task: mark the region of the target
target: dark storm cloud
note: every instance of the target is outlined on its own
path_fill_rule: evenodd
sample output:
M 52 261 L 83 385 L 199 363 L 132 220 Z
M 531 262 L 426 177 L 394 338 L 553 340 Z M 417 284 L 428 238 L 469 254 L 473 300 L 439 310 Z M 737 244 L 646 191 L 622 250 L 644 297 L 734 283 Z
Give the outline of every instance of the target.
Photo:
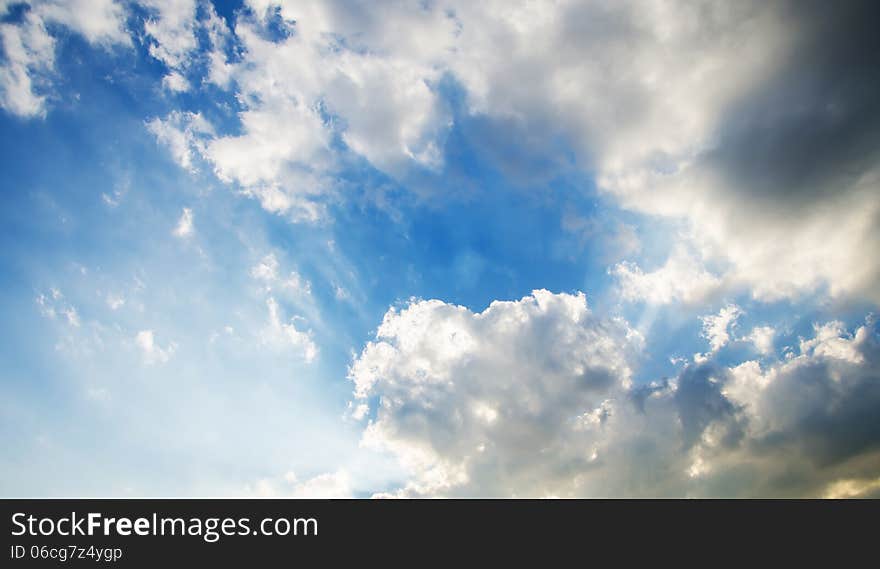
M 728 110 L 716 148 L 706 157 L 706 163 L 724 174 L 729 184 L 753 198 L 784 202 L 786 207 L 794 207 L 847 191 L 861 175 L 877 164 L 880 157 L 880 35 L 876 32 L 880 18 L 880 2 L 794 2 L 787 5 L 786 15 L 791 27 L 797 30 L 800 38 L 790 56 L 772 77 Z

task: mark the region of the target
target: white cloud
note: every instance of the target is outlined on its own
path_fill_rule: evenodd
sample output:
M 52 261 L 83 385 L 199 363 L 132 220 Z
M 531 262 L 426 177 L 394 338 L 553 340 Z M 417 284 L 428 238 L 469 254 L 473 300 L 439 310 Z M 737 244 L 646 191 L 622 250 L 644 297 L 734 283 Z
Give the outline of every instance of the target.
M 880 211 L 880 202 L 875 200 L 878 176 L 876 172 L 869 172 L 851 186 L 842 187 L 839 194 L 825 198 L 819 203 L 798 204 L 798 208 L 770 207 L 746 195 L 740 200 L 735 187 L 713 175 L 706 167 L 698 164 L 682 168 L 672 174 L 655 175 L 635 183 L 621 194 L 634 193 L 623 198 L 628 206 L 647 213 L 660 213 L 690 220 L 693 228 L 692 241 L 699 244 L 707 257 L 722 260 L 729 268 L 725 279 L 749 289 L 753 297 L 769 301 L 792 297 L 827 286 L 831 296 L 860 295 L 875 299 L 880 298 L 874 286 L 877 267 L 864 255 L 880 238 L 874 231 L 876 217 Z M 610 181 L 606 187 L 615 187 Z
M 214 138 L 207 146 L 205 156 L 215 165 L 215 172 L 221 180 L 240 185 L 245 194 L 255 197 L 267 211 L 282 214 L 293 213 L 298 219 L 317 220 L 320 209 L 310 200 L 328 187 L 322 172 L 329 167 L 329 135 L 316 111 L 288 101 L 279 101 L 274 108 L 243 112 L 240 116 L 245 134 Z
M 195 233 L 193 214 L 191 208 L 183 208 L 182 213 L 174 230 L 173 229 L 173 234 L 178 237 L 183 239 L 191 237 Z
M 295 271 L 290 271 L 285 277 L 280 271 L 280 264 L 274 253 L 269 253 L 263 257 L 250 268 L 250 277 L 260 283 L 260 292 L 265 295 L 269 313 L 268 320 L 261 334 L 262 343 L 277 350 L 285 351 L 293 347 L 296 353 L 307 363 L 314 361 L 319 351 L 312 337 L 312 330 L 302 330 L 302 324 L 308 320 L 298 314 L 286 322 L 276 296 L 283 295 L 300 314 L 307 314 L 309 322 L 320 324 L 321 319 L 311 295 L 311 283 Z
M 130 45 L 130 40 L 124 29 L 124 11 L 121 5 L 111 0 L 46 0 L 28 2 L 21 23 L 0 23 L 0 40 L 5 58 L 0 64 L 0 106 L 9 112 L 24 117 L 45 116 L 47 93 L 51 92 L 51 82 L 55 64 L 55 38 L 49 33 L 52 26 L 61 26 L 81 35 L 91 44 L 106 47 L 117 45 Z M 4 2 L 0 7 L 0 15 L 4 15 L 16 2 Z
M 722 279 L 706 270 L 700 261 L 696 259 L 682 247 L 677 247 L 664 264 L 655 270 L 646 273 L 636 264 L 629 262 L 623 262 L 616 265 L 609 271 L 618 280 L 618 291 L 623 299 L 631 301 L 644 301 L 654 304 L 665 304 L 673 302 L 696 303 L 703 302 L 721 290 L 723 285 Z
M 63 313 L 69 324 L 74 327 L 80 327 L 80 321 L 77 311 L 72 307 L 67 307 Z
M 297 484 L 291 493 L 291 497 L 302 498 L 340 498 L 351 497 L 353 494 L 351 480 L 349 474 L 343 470 L 322 474 Z
M 297 328 L 294 319 L 287 322 L 282 321 L 281 309 L 277 301 L 270 296 L 266 302 L 268 310 L 268 321 L 262 333 L 262 339 L 263 343 L 282 350 L 293 348 L 300 357 L 307 363 L 311 363 L 318 356 L 318 348 L 312 339 L 311 330 L 303 331 Z
M 351 404 L 349 405 L 350 411 L 350 417 L 356 421 L 361 421 L 368 415 L 369 411 L 369 406 L 365 403 L 360 403 L 356 405 Z
M 750 341 L 754 344 L 755 348 L 760 354 L 765 355 L 773 353 L 774 343 L 775 329 L 769 326 L 759 326 L 752 329 L 752 331 L 745 339 Z
M 311 283 L 295 271 L 291 271 L 287 278 L 281 281 L 280 285 L 282 289 L 290 290 L 296 294 L 307 296 L 311 294 Z
M 34 15 L 28 14 L 21 25 L 0 24 L 0 36 L 6 60 L 0 69 L 0 102 L 7 111 L 20 116 L 38 116 L 45 114 L 45 96 L 35 92 L 34 81 L 40 79 L 54 68 L 54 57 L 55 41 L 48 33 L 43 22 Z
M 162 81 L 163 87 L 172 92 L 185 92 L 191 88 L 190 84 L 182 74 L 178 72 L 172 72 L 165 76 Z
M 252 267 L 250 273 L 253 278 L 268 283 L 272 283 L 278 280 L 278 273 L 279 263 L 273 252 L 264 257 Z
M 703 325 L 703 336 L 709 341 L 712 352 L 718 351 L 730 341 L 730 328 L 735 325 L 737 320 L 742 313 L 741 309 L 737 306 L 731 304 L 721 309 L 717 315 L 713 315 L 701 317 Z
M 161 347 L 156 341 L 152 330 L 142 330 L 137 333 L 135 337 L 135 344 L 140 349 L 144 362 L 149 365 L 156 364 L 163 364 L 168 362 L 175 352 L 177 347 L 174 342 L 168 343 L 165 347 Z
M 816 338 L 803 341 L 799 355 L 765 367 L 753 360 L 728 368 L 712 362 L 687 366 L 674 380 L 635 385 L 629 381 L 638 341 L 624 323 L 599 319 L 586 306 L 582 297 L 538 292 L 517 302 L 495 302 L 482 314 L 438 301 L 414 301 L 401 310 L 389 309 L 374 342 L 369 342 L 350 368 L 357 401 L 375 401 L 376 413 L 364 432 L 364 444 L 391 452 L 408 468 L 409 480 L 390 495 L 412 496 L 822 496 L 834 489 L 837 495 L 867 491 L 880 469 L 880 433 L 870 418 L 880 399 L 876 374 L 880 348 L 873 319 L 850 335 L 835 324 L 817 326 Z
M 801 339 L 800 346 L 801 352 L 830 357 L 855 363 L 863 363 L 863 357 L 858 349 L 859 342 L 855 342 L 846 337 L 846 333 L 843 323 L 836 320 L 822 325 L 814 325 L 815 336 L 811 339 Z M 869 333 L 868 328 L 863 328 L 858 331 L 864 336 Z
M 274 289 L 291 292 L 296 296 L 304 296 L 308 297 L 311 293 L 311 283 L 297 272 L 292 270 L 286 277 L 280 277 L 279 270 L 280 265 L 274 253 L 270 253 L 265 256 L 252 267 L 250 273 L 251 277 L 263 283 L 268 293 Z
M 196 12 L 197 4 L 196 0 L 146 0 L 144 3 L 151 13 L 144 25 L 145 32 L 152 40 L 149 46 L 150 55 L 164 64 L 170 70 L 163 80 L 163 86 L 172 91 L 185 91 L 190 88 L 184 74 L 192 58 L 192 54 L 198 47 L 196 32 Z
M 109 46 L 117 44 L 130 45 L 131 41 L 125 26 L 125 10 L 122 4 L 115 0 L 45 0 L 31 3 L 33 12 L 46 21 L 63 25 L 85 37 L 91 44 Z
M 193 173 L 198 171 L 194 162 L 199 155 L 204 152 L 204 138 L 214 132 L 212 125 L 198 113 L 173 111 L 166 119 L 154 118 L 146 122 L 146 127 L 157 139 L 161 143 L 167 146 L 176 162 L 183 168 Z
M 208 53 L 209 67 L 208 81 L 223 89 L 228 89 L 232 76 L 233 67 L 229 62 L 225 51 L 232 42 L 231 33 L 224 19 L 219 16 L 214 8 L 213 4 L 206 6 L 207 17 L 202 23 L 208 36 L 209 44 L 206 48 Z
M 108 294 L 106 297 L 106 302 L 108 307 L 112 310 L 117 310 L 122 307 L 125 303 L 125 297 L 121 295 L 117 294 Z
M 116 188 L 118 189 L 113 190 L 112 195 L 105 192 L 101 194 L 102 201 L 110 208 L 114 208 L 118 207 L 122 200 L 127 190 Z
M 42 316 L 51 319 L 61 316 L 71 327 L 78 328 L 81 324 L 78 312 L 74 306 L 66 301 L 60 290 L 53 288 L 48 294 L 42 293 L 36 297 L 36 303 Z
M 589 462 L 584 449 L 590 447 L 593 432 L 575 428 L 581 415 L 605 404 L 605 400 L 624 394 L 632 378 L 628 356 L 639 344 L 639 336 L 622 322 L 598 319 L 588 308 L 583 295 L 554 294 L 539 290 L 517 302 L 494 302 L 481 314 L 435 300 L 412 302 L 402 310 L 390 309 L 377 333 L 377 341 L 368 344 L 349 370 L 359 401 L 379 396 L 377 414 L 364 433 L 365 444 L 394 452 L 414 476 L 403 492 L 410 494 L 455 494 L 462 490 L 472 494 L 558 494 L 567 472 Z
M 442 37 L 451 38 L 455 28 L 450 16 L 420 7 L 401 5 L 379 17 L 370 10 L 352 19 L 351 7 L 315 2 L 281 5 L 282 24 L 296 31 L 273 41 L 267 38 L 268 17 L 276 12 L 266 3 L 253 2 L 253 17 L 239 17 L 235 30 L 242 49 L 241 61 L 230 62 L 223 51 L 229 34 L 222 20 L 211 11 L 203 23 L 210 39 L 208 79 L 224 89 L 234 83 L 243 108 L 240 133 L 213 137 L 204 147 L 204 155 L 213 165 L 219 179 L 238 185 L 245 194 L 257 198 L 266 210 L 313 222 L 323 216 L 322 196 L 336 192 L 332 178 L 338 162 L 330 142 L 337 133 L 350 149 L 393 176 L 415 165 L 425 168 L 437 168 L 442 160 L 439 138 L 449 125 L 433 88 L 442 76 L 442 69 L 416 56 L 432 52 L 431 42 Z M 181 8 L 181 33 L 164 39 L 161 33 L 151 33 L 156 41 L 155 56 L 179 70 L 179 54 L 192 49 L 188 27 L 192 26 L 190 12 Z M 384 27 L 394 22 L 396 31 L 407 30 L 400 43 L 385 41 L 381 50 L 362 49 L 357 39 L 363 26 L 369 26 L 369 42 L 385 33 Z M 343 26 L 352 42 L 349 46 L 339 41 L 337 26 Z M 404 42 L 408 48 L 419 47 L 415 52 L 402 49 Z
M 348 498 L 353 496 L 353 491 L 351 477 L 347 471 L 342 469 L 337 471 L 320 474 L 300 482 L 294 472 L 288 472 L 279 479 L 264 478 L 260 480 L 252 487 L 247 488 L 248 492 L 263 497 L 317 498 Z

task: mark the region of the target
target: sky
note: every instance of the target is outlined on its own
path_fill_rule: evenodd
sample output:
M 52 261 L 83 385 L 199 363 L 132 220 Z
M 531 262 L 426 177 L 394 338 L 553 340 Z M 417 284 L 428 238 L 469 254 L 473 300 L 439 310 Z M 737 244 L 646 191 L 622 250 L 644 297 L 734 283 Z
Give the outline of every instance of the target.
M 5 496 L 572 497 L 880 497 L 880 255 L 880 41 L 876 3 L 668 1 L 242 1 L 0 0 L 0 458 L 0 494 Z

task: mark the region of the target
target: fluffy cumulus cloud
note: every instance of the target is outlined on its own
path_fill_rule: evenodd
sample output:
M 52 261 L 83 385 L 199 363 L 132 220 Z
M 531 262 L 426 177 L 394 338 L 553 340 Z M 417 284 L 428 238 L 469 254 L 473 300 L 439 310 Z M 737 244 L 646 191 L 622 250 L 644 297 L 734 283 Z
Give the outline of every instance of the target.
M 541 495 L 568 494 L 575 490 L 574 474 L 590 470 L 597 461 L 597 434 L 607 420 L 609 408 L 630 389 L 632 372 L 628 357 L 638 345 L 641 338 L 623 322 L 599 319 L 589 310 L 584 295 L 555 294 L 541 289 L 516 302 L 495 302 L 481 314 L 439 301 L 415 301 L 401 310 L 390 310 L 377 332 L 377 341 L 369 343 L 349 371 L 359 400 L 372 401 L 377 408 L 364 436 L 366 444 L 392 451 L 413 472 L 413 478 L 401 492 L 413 495 L 463 494 L 486 495 Z
M 630 381 L 641 340 L 624 322 L 597 318 L 582 296 L 537 291 L 516 302 L 495 302 L 481 314 L 439 301 L 414 301 L 401 309 L 390 309 L 376 335 L 357 358 L 350 369 L 357 403 L 374 407 L 363 437 L 365 444 L 392 452 L 408 470 L 410 478 L 391 494 L 409 496 L 706 496 L 785 495 L 814 496 L 870 488 L 880 467 L 880 431 L 867 415 L 880 403 L 880 342 L 876 322 L 871 320 L 849 335 L 838 322 L 817 327 L 814 338 L 804 339 L 788 359 L 765 364 L 750 360 L 728 368 L 709 359 L 686 367 L 675 378 L 638 385 Z

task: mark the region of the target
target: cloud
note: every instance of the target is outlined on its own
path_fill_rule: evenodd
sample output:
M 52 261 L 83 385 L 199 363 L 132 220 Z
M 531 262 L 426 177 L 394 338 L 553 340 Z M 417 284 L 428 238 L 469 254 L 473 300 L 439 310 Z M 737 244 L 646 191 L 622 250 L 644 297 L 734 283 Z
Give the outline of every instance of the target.
M 193 173 L 198 171 L 194 161 L 204 152 L 205 145 L 204 138 L 214 132 L 212 125 L 198 113 L 174 111 L 164 119 L 154 118 L 145 123 L 147 128 L 161 144 L 167 146 L 175 161 L 183 168 Z
M 759 326 L 754 328 L 748 336 L 744 339 L 752 342 L 758 352 L 763 355 L 768 355 L 774 352 L 774 339 L 776 331 L 772 326 Z
M 135 345 L 140 349 L 144 363 L 148 365 L 157 364 L 164 364 L 168 362 L 174 354 L 177 347 L 174 342 L 169 343 L 163 348 L 156 342 L 153 330 L 140 330 L 135 337 Z
M 116 45 L 131 45 L 131 41 L 124 28 L 125 17 L 123 7 L 112 0 L 68 0 L 62 1 L 47 0 L 28 2 L 4 2 L 0 7 L 0 16 L 5 16 L 15 5 L 24 4 L 23 13 L 20 22 L 5 22 L 0 25 L 0 41 L 4 58 L 0 62 L 0 107 L 13 114 L 23 117 L 45 116 L 47 93 L 51 93 L 51 85 L 55 63 L 56 40 L 50 32 L 53 26 L 62 26 L 75 33 L 82 35 L 90 44 L 107 48 Z
M 183 208 L 181 216 L 173 232 L 174 235 L 180 238 L 185 239 L 192 236 L 195 232 L 193 214 L 191 208 Z
M 789 23 L 778 35 L 782 42 L 778 50 L 766 49 L 766 63 L 741 59 L 754 69 L 740 78 L 741 63 L 735 66 L 728 81 L 749 78 L 725 104 L 702 108 L 714 119 L 692 134 L 692 147 L 682 145 L 665 150 L 665 159 L 658 164 L 630 161 L 600 171 L 600 186 L 636 211 L 687 220 L 692 229 L 691 240 L 699 245 L 704 256 L 728 264 L 727 280 L 751 291 L 753 297 L 770 301 L 825 289 L 833 296 L 859 296 L 878 301 L 877 276 L 880 266 L 867 252 L 875 248 L 880 236 L 876 230 L 880 206 L 875 155 L 880 147 L 869 132 L 876 132 L 876 83 L 877 39 L 866 22 L 876 17 L 876 6 L 856 2 L 832 14 L 820 3 L 797 5 L 779 4 Z M 727 34 L 744 34 L 749 25 L 737 18 L 726 23 Z M 750 30 L 749 37 L 759 42 L 765 41 L 773 31 Z M 733 53 L 716 54 L 729 63 L 739 57 Z M 768 24 L 778 25 L 778 20 L 764 18 Z
M 366 49 L 354 39 L 361 24 L 371 28 L 370 34 L 383 34 L 386 16 L 401 30 L 415 24 L 419 28 L 406 33 L 409 40 L 416 43 L 445 34 L 451 37 L 454 27 L 449 17 L 417 6 L 399 6 L 380 17 L 365 8 L 313 2 L 274 8 L 268 3 L 253 2 L 251 16 L 239 15 L 234 32 L 241 58 L 231 61 L 224 50 L 230 38 L 223 22 L 212 12 L 204 21 L 210 40 L 208 79 L 224 89 L 234 84 L 241 107 L 239 132 L 209 137 L 203 153 L 221 180 L 239 186 L 242 192 L 259 200 L 265 210 L 313 222 L 323 217 L 323 201 L 337 191 L 333 179 L 339 168 L 338 150 L 330 148 L 337 135 L 348 149 L 389 174 L 400 175 L 410 167 L 437 168 L 441 162 L 440 134 L 449 126 L 433 86 L 443 76 L 439 68 L 390 43 L 382 51 Z M 353 41 L 349 45 L 335 27 L 343 25 Z M 171 39 L 169 51 L 175 53 L 178 42 Z M 433 23 L 444 27 L 440 33 L 429 28 Z M 154 36 L 158 46 L 164 45 L 162 37 Z
M 201 22 L 208 38 L 208 44 L 206 48 L 208 60 L 208 76 L 206 80 L 222 89 L 229 89 L 233 68 L 226 53 L 234 44 L 234 39 L 224 19 L 219 16 L 213 6 L 211 5 L 206 8 L 207 17 Z
M 816 327 L 816 337 L 802 341 L 797 355 L 765 366 L 752 360 L 728 368 L 711 360 L 685 367 L 676 377 L 643 385 L 630 382 L 641 341 L 624 322 L 598 318 L 587 306 L 583 296 L 538 291 L 516 302 L 494 302 L 482 314 L 438 301 L 413 301 L 401 309 L 389 309 L 374 341 L 368 343 L 350 367 L 356 405 L 368 404 L 376 410 L 363 435 L 364 444 L 390 452 L 407 468 L 410 478 L 390 495 L 417 496 L 822 496 L 849 480 L 875 480 L 880 469 L 880 431 L 867 416 L 880 402 L 877 371 L 880 360 L 880 338 L 873 318 L 850 335 L 837 322 Z M 725 309 L 718 317 L 730 324 L 733 311 Z
M 120 294 L 113 294 L 111 293 L 106 295 L 106 303 L 109 308 L 114 311 L 119 309 L 125 304 L 126 300 L 124 296 Z
M 736 324 L 736 321 L 742 313 L 741 309 L 737 306 L 731 304 L 721 309 L 717 315 L 713 315 L 701 317 L 703 325 L 703 336 L 709 341 L 712 352 L 718 351 L 730 341 L 730 328 Z
M 262 333 L 262 340 L 264 344 L 283 350 L 293 348 L 300 357 L 307 363 L 311 363 L 318 356 L 318 349 L 312 338 L 311 330 L 303 331 L 297 328 L 294 319 L 287 322 L 282 321 L 282 315 L 280 306 L 274 298 L 269 297 L 266 302 L 268 310 L 268 321 Z
M 650 272 L 645 272 L 636 264 L 624 261 L 611 268 L 608 272 L 617 279 L 617 291 L 625 301 L 643 301 L 653 304 L 666 304 L 674 302 L 681 302 L 692 304 L 703 302 L 723 290 L 723 280 L 705 269 L 701 262 L 679 245 L 662 266 Z
M 593 431 L 583 428 L 587 416 L 626 392 L 633 374 L 627 356 L 639 343 L 639 336 L 621 321 L 599 319 L 590 311 L 583 294 L 568 295 L 539 290 L 517 302 L 493 302 L 482 314 L 436 300 L 414 301 L 400 310 L 390 309 L 379 328 L 376 341 L 368 343 L 349 371 L 358 401 L 376 400 L 376 417 L 366 428 L 364 443 L 395 453 L 414 476 L 401 492 L 413 495 L 469 494 L 474 495 L 557 495 L 575 471 L 589 468 Z
M 55 40 L 49 35 L 42 20 L 28 13 L 21 25 L 0 24 L 0 32 L 5 60 L 0 70 L 0 102 L 5 110 L 14 114 L 26 117 L 43 115 L 45 111 L 45 96 L 35 92 L 35 81 L 40 80 L 51 71 L 54 65 Z
M 280 263 L 274 253 L 268 253 L 252 266 L 249 272 L 251 278 L 260 284 L 260 293 L 265 297 L 268 310 L 268 320 L 261 333 L 261 343 L 279 351 L 286 351 L 293 347 L 296 354 L 307 363 L 313 362 L 320 351 L 313 340 L 312 329 L 303 330 L 303 322 L 309 322 L 321 326 L 321 316 L 314 302 L 310 282 L 295 271 L 291 271 L 285 275 L 280 270 Z M 283 297 L 298 313 L 286 323 L 282 313 L 282 308 L 276 297 Z M 302 317 L 304 313 L 308 318 Z
M 269 283 L 272 283 L 278 280 L 278 273 L 279 263 L 276 257 L 272 252 L 264 257 L 251 268 L 250 274 L 252 278 Z
M 851 335 L 837 322 L 816 326 L 816 337 L 802 342 L 799 354 L 782 363 L 762 368 L 755 362 L 747 362 L 729 370 L 723 390 L 727 398 L 741 409 L 742 415 L 748 419 L 747 437 L 739 447 L 719 459 L 719 468 L 729 467 L 740 461 L 742 470 L 758 474 L 750 489 L 742 480 L 743 489 L 754 494 L 823 495 L 824 489 L 844 480 L 855 478 L 876 478 L 880 463 L 880 430 L 871 418 L 880 398 L 878 379 L 880 348 L 876 319 L 871 318 Z
M 288 472 L 280 479 L 265 478 L 260 480 L 252 487 L 247 488 L 248 492 L 261 497 L 322 498 L 348 498 L 353 497 L 353 491 L 351 477 L 346 470 L 338 470 L 317 475 L 307 480 L 299 481 L 294 471 Z
M 851 479 L 841 480 L 829 485 L 823 498 L 830 499 L 877 499 L 880 494 L 880 478 L 874 479 Z
M 89 42 L 96 45 L 109 46 L 117 44 L 122 45 L 130 45 L 131 41 L 125 26 L 125 11 L 122 3 L 115 0 L 40 0 L 33 2 L 27 2 L 32 6 L 32 11 L 45 21 L 63 25 L 75 32 L 80 34 Z
M 148 0 L 143 3 L 150 13 L 144 24 L 144 32 L 150 40 L 149 51 L 150 55 L 165 65 L 170 71 L 163 79 L 163 86 L 173 92 L 187 91 L 190 87 L 185 77 L 185 72 L 193 58 L 193 53 L 199 48 L 196 33 L 197 23 L 196 18 L 197 0 Z
M 352 497 L 353 494 L 351 481 L 350 477 L 346 471 L 342 470 L 334 472 L 322 474 L 297 484 L 295 486 L 290 495 L 297 498 L 329 498 Z
M 260 260 L 251 268 L 250 273 L 252 278 L 263 283 L 265 287 L 266 292 L 270 292 L 274 289 L 291 292 L 296 296 L 307 296 L 311 295 L 311 283 L 296 271 L 291 271 L 286 277 L 282 277 L 279 273 L 279 269 L 280 265 L 274 253 L 269 253 Z
M 42 316 L 51 319 L 61 316 L 70 326 L 76 328 L 80 327 L 80 320 L 79 315 L 75 307 L 71 304 L 65 301 L 64 296 L 59 289 L 53 288 L 48 294 L 42 293 L 36 297 L 36 303 Z
M 172 72 L 164 77 L 162 81 L 163 87 L 173 92 L 184 92 L 190 89 L 190 84 L 183 75 L 178 72 Z

